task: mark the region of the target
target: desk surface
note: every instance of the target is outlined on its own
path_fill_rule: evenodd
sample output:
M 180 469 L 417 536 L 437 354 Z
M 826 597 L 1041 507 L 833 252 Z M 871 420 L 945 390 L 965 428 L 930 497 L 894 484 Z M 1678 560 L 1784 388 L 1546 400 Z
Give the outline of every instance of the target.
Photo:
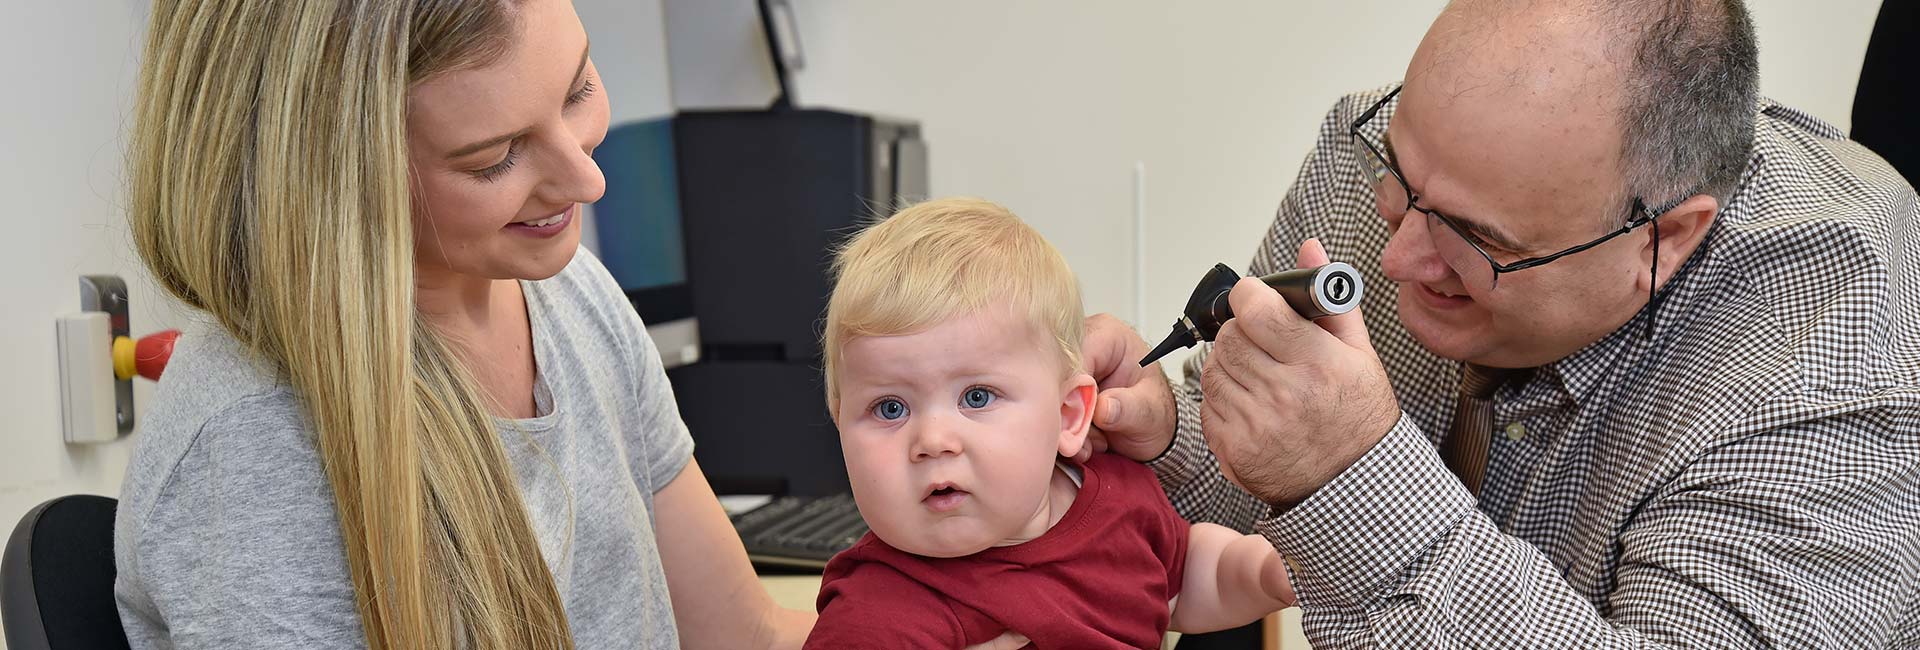
M 811 611 L 819 588 L 820 579 L 819 575 L 764 575 L 759 577 L 777 604 L 787 608 Z M 1309 646 L 1300 631 L 1300 609 L 1290 608 L 1277 614 L 1280 625 L 1278 648 L 1282 650 L 1307 650 Z M 1169 633 L 1163 648 L 1172 648 L 1178 633 Z

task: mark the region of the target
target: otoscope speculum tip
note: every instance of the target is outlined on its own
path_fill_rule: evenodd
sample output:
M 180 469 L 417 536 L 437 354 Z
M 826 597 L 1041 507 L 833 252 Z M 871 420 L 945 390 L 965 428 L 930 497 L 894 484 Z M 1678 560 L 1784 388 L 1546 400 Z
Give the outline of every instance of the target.
M 1198 337 L 1188 320 L 1184 317 L 1175 323 L 1169 335 L 1157 346 L 1141 359 L 1140 366 L 1145 367 L 1149 365 L 1177 349 L 1192 347 L 1198 342 Z

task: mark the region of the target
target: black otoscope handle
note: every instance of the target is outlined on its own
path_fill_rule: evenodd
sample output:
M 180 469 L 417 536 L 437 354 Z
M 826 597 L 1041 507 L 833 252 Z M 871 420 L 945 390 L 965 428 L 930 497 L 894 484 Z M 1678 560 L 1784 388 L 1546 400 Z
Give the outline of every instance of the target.
M 1337 262 L 1309 269 L 1292 269 L 1263 276 L 1259 280 L 1275 289 L 1303 318 L 1314 319 L 1351 311 L 1358 303 L 1360 284 L 1358 273 L 1347 264 Z M 1230 285 L 1227 290 L 1217 294 L 1213 302 L 1213 316 L 1222 324 L 1233 317 L 1228 299 L 1231 289 Z
M 1359 305 L 1365 289 L 1358 271 L 1346 263 L 1334 262 L 1314 268 L 1286 270 L 1260 277 L 1261 281 L 1276 290 L 1298 314 L 1310 319 L 1345 313 Z M 1223 264 L 1216 264 L 1197 285 L 1180 319 L 1174 324 L 1172 333 L 1140 362 L 1143 367 L 1179 348 L 1190 347 L 1201 341 L 1213 341 L 1224 324 L 1233 317 L 1228 297 L 1241 276 Z

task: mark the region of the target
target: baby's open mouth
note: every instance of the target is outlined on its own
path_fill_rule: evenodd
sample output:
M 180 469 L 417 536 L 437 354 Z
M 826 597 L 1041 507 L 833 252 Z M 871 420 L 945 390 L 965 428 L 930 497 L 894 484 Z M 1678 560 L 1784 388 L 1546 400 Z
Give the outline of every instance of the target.
M 937 512 L 943 512 L 956 508 L 964 502 L 970 493 L 951 484 L 942 482 L 932 485 L 923 501 L 929 508 Z

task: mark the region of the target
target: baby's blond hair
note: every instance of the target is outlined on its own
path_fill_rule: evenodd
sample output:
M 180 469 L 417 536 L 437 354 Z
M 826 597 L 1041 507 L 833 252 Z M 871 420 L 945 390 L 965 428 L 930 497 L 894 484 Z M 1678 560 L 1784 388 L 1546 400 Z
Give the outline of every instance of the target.
M 839 395 L 836 374 L 844 344 L 856 337 L 904 335 L 928 329 L 948 319 L 993 308 L 1007 308 L 1024 315 L 1037 333 L 1052 334 L 1061 358 L 1064 378 L 1079 370 L 1084 315 L 1077 280 L 1061 254 L 1036 231 L 1002 206 L 975 198 L 943 198 L 916 204 L 862 230 L 839 248 L 832 266 L 835 282 L 822 335 L 828 408 L 837 408 Z

